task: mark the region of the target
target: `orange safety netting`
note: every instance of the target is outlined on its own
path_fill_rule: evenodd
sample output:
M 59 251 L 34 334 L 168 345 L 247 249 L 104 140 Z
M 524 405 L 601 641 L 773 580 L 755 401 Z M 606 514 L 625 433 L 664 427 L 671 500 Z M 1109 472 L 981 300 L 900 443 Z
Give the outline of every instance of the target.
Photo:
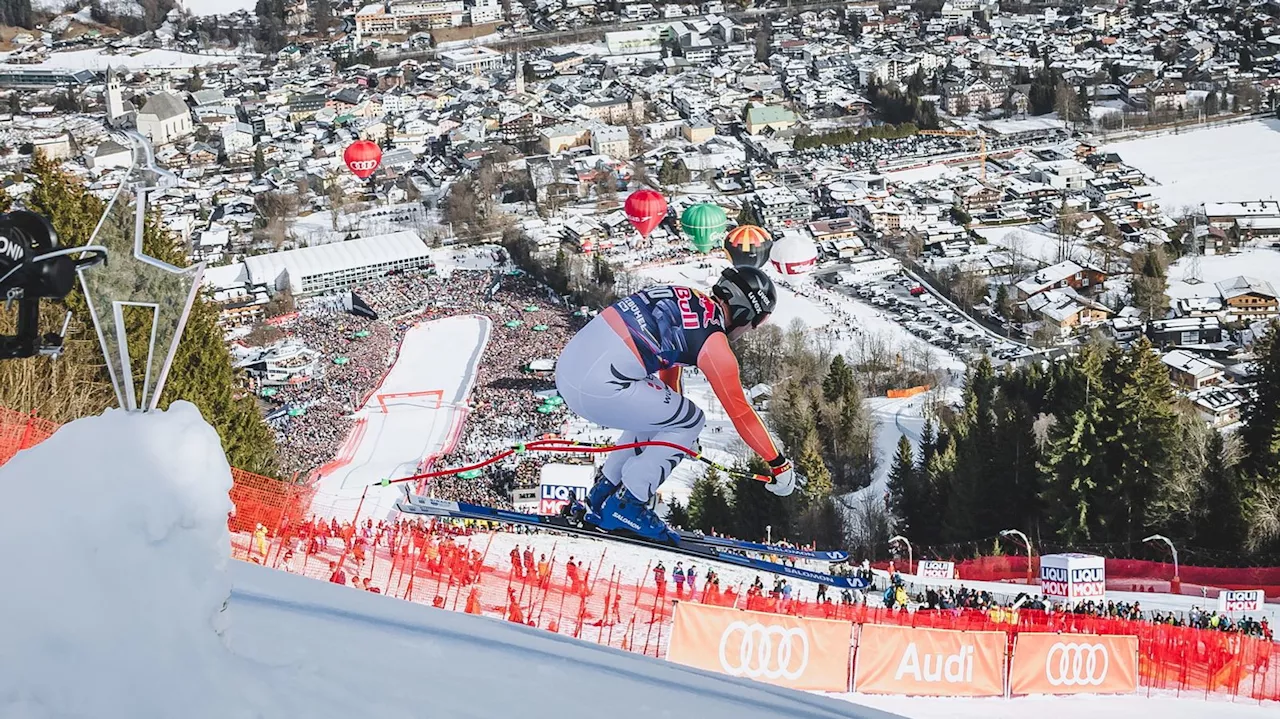
M 657 585 L 648 566 L 638 577 L 626 575 L 609 557 L 606 543 L 598 556 L 584 557 L 569 571 L 567 552 L 553 549 L 529 567 L 491 550 L 498 533 L 436 521 L 410 520 L 372 525 L 364 517 L 343 524 L 325 518 L 335 503 L 312 488 L 233 469 L 232 557 L 442 608 L 497 617 L 652 656 L 664 657 L 672 626 L 673 601 L 684 600 L 763 611 L 873 623 L 935 628 L 1004 631 L 1012 642 L 1020 631 L 1134 635 L 1139 638 L 1141 686 L 1147 691 L 1166 690 L 1204 695 L 1211 693 L 1258 700 L 1280 700 L 1280 672 L 1272 668 L 1273 643 L 1237 634 L 1110 618 L 1031 611 L 924 610 L 909 612 L 829 601 L 783 600 L 744 591 L 739 586 L 707 586 L 703 577 L 693 590 L 677 591 L 669 580 Z M 49 437 L 58 427 L 52 423 L 0 408 L 0 463 Z M 1026 558 L 1000 557 L 990 563 L 1017 578 L 1025 577 Z M 1183 579 L 1207 568 L 1182 567 Z M 961 577 L 977 579 L 974 573 L 961 569 Z

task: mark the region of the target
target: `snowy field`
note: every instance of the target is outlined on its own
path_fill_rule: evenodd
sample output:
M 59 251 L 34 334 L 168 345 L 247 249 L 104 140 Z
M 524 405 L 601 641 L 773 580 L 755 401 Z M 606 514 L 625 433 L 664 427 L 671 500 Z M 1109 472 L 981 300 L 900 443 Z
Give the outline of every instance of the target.
M 1181 258 L 1169 267 L 1168 276 L 1170 285 L 1167 294 L 1172 298 L 1203 296 L 1219 297 L 1215 282 L 1243 275 L 1268 281 L 1275 287 L 1280 287 L 1280 251 L 1265 247 L 1252 247 L 1233 254 L 1200 257 L 1200 283 L 1186 283 L 1191 270 L 1190 258 Z
M 1155 186 L 1148 188 L 1166 212 L 1177 212 L 1181 207 L 1198 205 L 1204 202 L 1243 201 L 1275 198 L 1280 192 L 1280 174 L 1275 171 L 1280 165 L 1280 120 L 1266 119 L 1226 126 L 1126 141 L 1101 148 L 1119 154 L 1125 163 L 1141 170 Z
M 178 4 L 187 14 L 195 16 L 203 16 L 223 14 L 230 14 L 242 10 L 252 13 L 256 5 L 256 0 L 178 0 Z
M 237 55 L 194 54 L 162 49 L 149 49 L 136 54 L 107 54 L 98 49 L 90 49 L 52 53 L 41 63 L 16 65 L 2 63 L 4 55 L 0 53 L 0 67 L 7 69 L 46 69 L 69 70 L 86 69 L 104 73 L 108 66 L 118 69 L 134 70 L 157 69 L 178 69 L 236 61 Z
M 985 228 L 976 230 L 978 234 L 987 240 L 991 246 L 996 246 L 1005 250 L 1021 264 L 1027 264 L 1027 260 L 1034 260 L 1044 264 L 1054 264 L 1058 263 L 1059 238 L 1053 235 L 1040 224 Z M 1082 260 L 1087 259 L 1079 246 L 1072 246 L 1072 259 Z
M 365 489 L 384 478 L 398 478 L 413 475 L 424 458 L 445 451 L 447 443 L 458 436 L 465 413 L 464 402 L 473 384 L 479 361 L 490 334 L 491 322 L 486 316 L 468 315 L 425 322 L 407 330 L 397 360 L 381 384 L 359 410 L 349 462 L 333 469 L 317 479 L 318 503 L 330 505 L 334 517 L 345 518 L 354 514 Z M 398 493 L 389 490 L 369 491 L 360 515 L 381 519 L 392 513 Z M 439 390 L 440 396 L 388 399 L 386 413 L 381 410 L 378 395 L 421 392 Z

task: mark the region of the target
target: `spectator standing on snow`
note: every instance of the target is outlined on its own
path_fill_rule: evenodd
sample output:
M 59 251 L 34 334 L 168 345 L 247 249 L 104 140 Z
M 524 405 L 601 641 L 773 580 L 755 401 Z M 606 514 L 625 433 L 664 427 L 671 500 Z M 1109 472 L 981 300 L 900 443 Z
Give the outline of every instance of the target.
M 510 554 L 512 571 L 515 579 L 524 579 L 524 574 L 519 547 L 517 546 L 512 548 Z
M 678 561 L 672 573 L 672 577 L 675 584 L 677 596 L 678 599 L 683 599 L 683 595 L 685 579 L 685 575 L 682 563 Z

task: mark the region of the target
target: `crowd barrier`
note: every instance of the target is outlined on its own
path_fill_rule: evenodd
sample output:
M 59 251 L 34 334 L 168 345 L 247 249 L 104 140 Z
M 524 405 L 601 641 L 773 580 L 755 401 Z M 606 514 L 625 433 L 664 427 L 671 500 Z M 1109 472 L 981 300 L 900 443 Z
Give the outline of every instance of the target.
M 749 611 L 685 602 L 676 605 L 668 658 L 685 665 L 798 689 L 925 696 L 992 697 L 1039 694 L 1135 694 L 1143 689 L 1217 693 L 1260 700 L 1280 700 L 1280 684 L 1270 665 L 1270 643 L 1244 637 L 1130 622 L 1127 629 L 1142 631 L 1142 635 L 1078 632 L 1021 630 L 1021 625 L 993 625 L 985 629 L 956 629 L 879 621 L 909 613 L 875 612 L 861 614 L 858 622 Z
M 816 599 L 812 585 L 799 584 L 796 597 L 786 600 L 744 590 L 741 585 L 705 585 L 677 593 L 670 582 L 654 584 L 650 565 L 638 573 L 618 567 L 603 542 L 598 556 L 576 558 L 570 571 L 568 553 L 555 544 L 531 569 L 516 568 L 507 557 L 511 545 L 521 543 L 522 535 L 428 522 L 404 522 L 363 544 L 355 540 L 354 523 L 317 533 L 312 517 L 324 517 L 334 501 L 307 487 L 233 469 L 232 557 L 328 581 L 336 581 L 442 608 L 488 615 L 651 656 L 667 657 L 678 616 L 697 607 L 729 613 L 738 635 L 702 647 L 702 661 L 725 659 L 746 668 L 744 657 L 760 659 L 751 643 L 759 632 L 747 618 L 763 616 L 782 623 L 770 633 L 792 636 L 803 625 L 853 628 L 843 676 L 859 691 L 905 691 L 901 682 L 933 683 L 928 677 L 962 674 L 984 677 L 983 692 L 991 691 L 989 664 L 988 634 L 1002 639 L 1007 693 L 1088 691 L 1094 693 L 1128 688 L 1127 649 L 1113 642 L 1136 642 L 1136 689 L 1280 701 L 1280 672 L 1272 669 L 1273 644 L 1254 637 L 1137 621 L 1038 611 L 978 610 L 899 611 Z M 53 423 L 0 409 L 0 463 L 51 435 L 58 428 Z M 875 654 L 876 634 L 908 636 L 908 641 L 884 640 L 902 655 Z M 1064 666 L 1075 672 L 1078 662 L 1086 678 L 1063 679 L 1046 668 Z M 822 629 L 810 637 L 809 651 L 834 641 Z M 1100 659 L 1098 644 L 1107 649 L 1107 677 L 1099 682 L 1096 676 Z M 1026 566 L 1009 557 L 1012 572 L 1024 575 Z M 1038 684 L 1037 666 L 1045 666 L 1044 684 Z M 678 640 L 672 658 L 683 656 Z M 1197 568 L 1182 567 L 1183 577 Z
M 1280 567 L 1210 567 L 1181 565 L 1177 568 L 1183 594 L 1200 594 L 1202 586 L 1229 589 L 1262 589 L 1268 598 L 1280 598 Z M 1118 559 L 1106 558 L 1105 573 L 1109 588 L 1137 591 L 1150 590 L 1169 591 L 1175 568 L 1171 563 L 1133 559 Z M 1029 559 L 1024 555 L 1009 555 L 964 559 L 955 561 L 955 569 L 959 579 L 971 581 L 1023 581 L 1029 576 L 1039 577 L 1039 557 L 1034 556 Z M 1028 560 L 1032 569 L 1028 575 Z

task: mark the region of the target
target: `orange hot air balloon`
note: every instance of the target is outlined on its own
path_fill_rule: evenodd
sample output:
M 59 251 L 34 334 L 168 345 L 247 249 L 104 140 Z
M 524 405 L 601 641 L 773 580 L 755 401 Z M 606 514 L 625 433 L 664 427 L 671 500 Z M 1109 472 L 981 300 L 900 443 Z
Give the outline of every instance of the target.
M 623 208 L 628 219 L 641 235 L 646 238 L 661 222 L 665 216 L 668 208 L 668 204 L 663 195 L 656 191 L 649 189 L 643 189 L 633 192 L 627 199 Z
M 753 225 L 740 225 L 729 232 L 726 237 L 724 246 L 735 266 L 744 266 L 761 267 L 767 262 L 772 242 L 772 236 L 767 231 L 760 227 Z
M 381 149 L 376 143 L 366 140 L 358 140 L 347 147 L 344 153 L 344 160 L 351 171 L 359 178 L 366 179 L 374 173 L 380 164 L 382 153 Z

